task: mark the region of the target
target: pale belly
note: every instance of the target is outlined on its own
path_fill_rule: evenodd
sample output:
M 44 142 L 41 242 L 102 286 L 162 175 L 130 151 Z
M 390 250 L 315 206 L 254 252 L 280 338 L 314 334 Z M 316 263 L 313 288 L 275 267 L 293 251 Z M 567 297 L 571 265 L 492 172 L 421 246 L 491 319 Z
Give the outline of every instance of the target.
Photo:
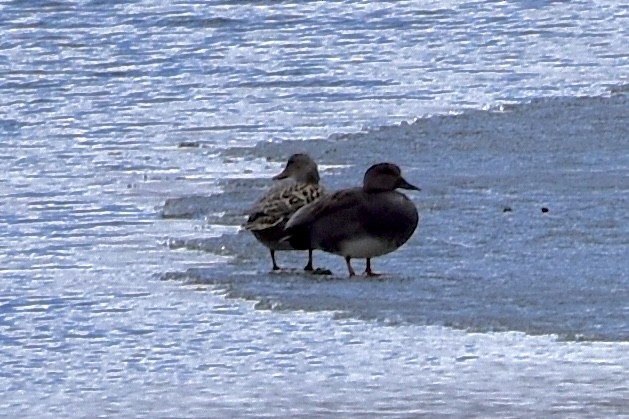
M 348 256 L 352 258 L 370 258 L 375 257 L 389 253 L 393 251 L 397 248 L 394 243 L 385 240 L 381 240 L 370 237 L 364 237 L 345 241 L 340 244 L 338 254 L 346 257 Z

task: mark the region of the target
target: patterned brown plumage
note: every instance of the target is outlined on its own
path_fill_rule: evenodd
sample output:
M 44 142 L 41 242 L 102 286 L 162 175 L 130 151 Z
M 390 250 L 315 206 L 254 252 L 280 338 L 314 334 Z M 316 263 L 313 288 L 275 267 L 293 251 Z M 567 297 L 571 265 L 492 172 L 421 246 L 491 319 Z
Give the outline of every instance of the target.
M 296 154 L 290 157 L 284 170 L 272 179 L 278 180 L 285 179 L 282 183 L 271 188 L 263 197 L 259 199 L 249 213 L 249 217 L 244 226 L 249 231 L 263 244 L 270 250 L 274 270 L 280 269 L 275 260 L 275 250 L 295 250 L 288 241 L 281 240 L 284 236 L 284 227 L 289 218 L 299 209 L 323 196 L 325 192 L 323 187 L 319 183 L 319 176 L 316 163 L 306 154 Z M 309 250 L 309 258 L 304 270 L 313 270 L 312 261 L 312 250 Z
M 261 231 L 278 225 L 286 222 L 294 212 L 305 205 L 314 201 L 323 195 L 324 191 L 323 187 L 317 184 L 294 183 L 287 186 L 276 191 L 272 191 L 260 199 L 252 209 L 248 220 L 245 226 L 246 229 L 252 231 Z

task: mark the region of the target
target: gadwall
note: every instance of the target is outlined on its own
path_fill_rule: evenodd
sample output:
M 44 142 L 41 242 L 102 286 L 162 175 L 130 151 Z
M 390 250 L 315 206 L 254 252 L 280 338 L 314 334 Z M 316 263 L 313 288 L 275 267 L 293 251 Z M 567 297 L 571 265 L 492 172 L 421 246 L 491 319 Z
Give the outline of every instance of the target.
M 283 171 L 272 178 L 276 180 L 283 180 L 283 182 L 271 188 L 263 197 L 259 199 L 249 213 L 248 219 L 244 226 L 247 230 L 251 231 L 256 238 L 270 250 L 272 262 L 272 268 L 275 272 L 281 268 L 276 264 L 275 251 L 282 250 L 295 250 L 288 241 L 281 241 L 285 225 L 288 220 L 297 210 L 321 197 L 324 193 L 324 188 L 318 184 L 320 179 L 316 163 L 306 154 L 294 154 L 289 159 Z M 303 270 L 313 271 L 312 249 L 308 249 L 308 262 Z
M 343 189 L 327 195 L 297 211 L 286 224 L 284 241 L 288 241 L 294 249 L 318 249 L 345 257 L 350 278 L 356 274 L 350 262 L 352 258 L 366 258 L 365 274 L 369 276 L 379 275 L 371 270 L 371 258 L 392 252 L 405 243 L 412 235 L 418 224 L 418 212 L 412 201 L 403 194 L 394 190 L 398 188 L 418 191 L 421 189 L 409 183 L 402 177 L 400 168 L 392 163 L 381 163 L 371 166 L 365 173 L 362 187 Z

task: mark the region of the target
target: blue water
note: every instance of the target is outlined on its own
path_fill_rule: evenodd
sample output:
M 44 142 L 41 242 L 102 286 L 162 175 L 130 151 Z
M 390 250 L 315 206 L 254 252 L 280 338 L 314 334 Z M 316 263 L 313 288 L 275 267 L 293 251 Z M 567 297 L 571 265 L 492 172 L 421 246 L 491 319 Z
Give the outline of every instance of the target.
M 629 278 L 627 272 L 629 177 L 629 4 L 613 1 L 585 2 L 351 2 L 90 2 L 16 1 L 0 3 L 0 223 L 0 413 L 9 417 L 131 417 L 356 416 L 602 417 L 626 414 L 628 406 Z M 339 258 L 316 253 L 315 262 L 333 270 L 332 278 L 313 278 L 294 271 L 271 276 L 267 251 L 240 227 L 245 209 L 265 190 L 290 153 L 305 150 L 318 160 L 325 185 L 334 188 L 358 184 L 366 167 L 380 159 L 399 162 L 408 180 L 424 190 L 411 196 L 422 214 L 419 229 L 406 247 L 373 262 L 385 279 L 347 281 Z M 301 267 L 304 255 L 281 253 L 281 265 Z

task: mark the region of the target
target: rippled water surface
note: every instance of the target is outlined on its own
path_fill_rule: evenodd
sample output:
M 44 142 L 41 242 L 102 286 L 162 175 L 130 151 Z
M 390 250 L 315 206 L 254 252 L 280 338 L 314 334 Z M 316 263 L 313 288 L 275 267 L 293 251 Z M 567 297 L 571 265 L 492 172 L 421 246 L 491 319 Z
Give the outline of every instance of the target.
M 0 413 L 4 416 L 147 416 L 352 416 L 547 416 L 596 417 L 626 414 L 628 407 L 629 278 L 627 272 L 629 180 L 629 4 L 614 1 L 402 2 L 106 2 L 0 1 L 0 238 Z M 316 263 L 335 272 L 331 277 L 311 277 L 295 270 L 269 275 L 269 253 L 240 227 L 244 212 L 265 189 L 291 152 L 306 151 L 318 160 L 324 182 L 330 189 L 358 184 L 366 167 L 379 160 L 395 160 L 422 191 L 411 196 L 423 215 L 417 232 L 404 248 L 373 263 L 387 275 L 381 280 L 347 280 L 340 258 L 316 253 Z M 304 254 L 280 253 L 282 266 L 302 267 Z

